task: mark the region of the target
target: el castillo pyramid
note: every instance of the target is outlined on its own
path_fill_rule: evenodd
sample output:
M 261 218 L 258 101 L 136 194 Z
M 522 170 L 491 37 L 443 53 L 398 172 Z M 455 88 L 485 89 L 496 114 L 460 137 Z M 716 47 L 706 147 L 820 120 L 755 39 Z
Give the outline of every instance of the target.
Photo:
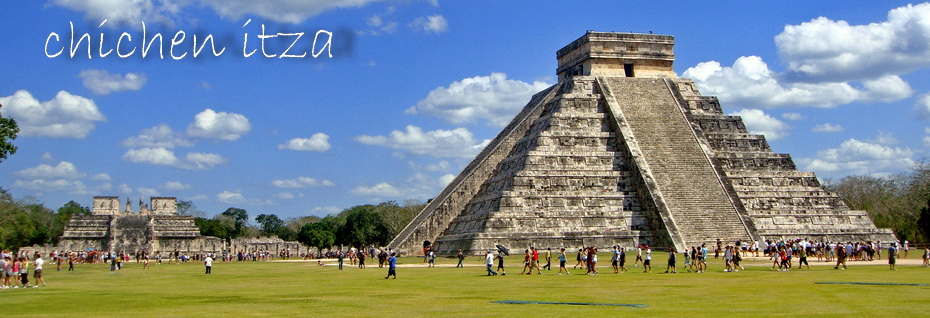
M 716 97 L 701 96 L 692 81 L 676 77 L 672 67 L 674 38 L 666 35 L 590 32 L 557 51 L 559 83 L 536 94 L 502 132 L 388 245 L 392 249 L 409 252 L 420 251 L 427 240 L 441 253 L 455 253 L 459 248 L 475 255 L 499 244 L 515 247 L 567 247 L 651 244 L 681 249 L 703 243 L 770 240 L 803 238 L 831 241 L 895 240 L 891 229 L 877 229 L 865 211 L 850 210 L 838 195 L 824 190 L 813 173 L 798 171 L 790 155 L 774 153 L 763 136 L 748 133 L 740 117 L 724 115 Z

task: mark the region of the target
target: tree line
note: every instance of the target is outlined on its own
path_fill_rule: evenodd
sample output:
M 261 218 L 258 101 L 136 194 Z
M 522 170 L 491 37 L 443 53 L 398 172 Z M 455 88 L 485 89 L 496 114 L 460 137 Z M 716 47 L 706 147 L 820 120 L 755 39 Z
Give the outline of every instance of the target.
M 308 216 L 284 220 L 275 214 L 260 214 L 254 218 L 255 224 L 251 224 L 248 212 L 243 209 L 232 207 L 212 218 L 206 218 L 194 208 L 190 201 L 183 201 L 178 203 L 180 215 L 201 215 L 194 218 L 203 235 L 213 236 L 228 240 L 241 237 L 276 236 L 287 241 L 298 241 L 308 246 L 327 249 L 337 245 L 358 247 L 371 246 L 384 246 L 408 224 L 425 205 L 415 201 L 408 201 L 401 205 L 394 201 L 385 202 L 375 205 L 368 204 L 355 206 L 324 217 Z
M 837 192 L 852 210 L 866 210 L 878 228 L 891 228 L 900 241 L 907 240 L 911 242 L 930 242 L 930 165 L 927 160 L 921 160 L 909 171 L 886 177 L 860 175 L 848 176 L 838 180 L 825 180 L 824 185 L 825 190 Z

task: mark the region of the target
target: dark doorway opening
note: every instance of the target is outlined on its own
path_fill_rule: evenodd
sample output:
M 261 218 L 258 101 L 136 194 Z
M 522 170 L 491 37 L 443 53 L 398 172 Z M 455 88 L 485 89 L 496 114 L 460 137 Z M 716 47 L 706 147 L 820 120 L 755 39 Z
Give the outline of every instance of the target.
M 634 69 L 633 64 L 624 64 L 624 69 L 626 77 L 634 77 Z

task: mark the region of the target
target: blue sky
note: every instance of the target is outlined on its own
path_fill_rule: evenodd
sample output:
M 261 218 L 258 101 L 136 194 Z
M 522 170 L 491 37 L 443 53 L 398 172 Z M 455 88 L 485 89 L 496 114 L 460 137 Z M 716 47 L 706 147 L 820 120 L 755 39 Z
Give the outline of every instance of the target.
M 39 1 L 4 1 L 0 7 L 6 14 L 0 25 L 0 114 L 20 121 L 19 151 L 0 164 L 0 186 L 18 197 L 32 197 L 55 209 L 71 199 L 88 206 L 94 194 L 126 197 L 171 196 L 192 201 L 210 216 L 231 207 L 283 216 L 326 215 L 354 205 L 392 200 L 425 200 L 437 194 L 536 92 L 555 82 L 555 51 L 590 30 L 666 34 L 676 36 L 676 74 L 695 80 L 704 95 L 719 95 L 726 113 L 741 115 L 751 131 L 765 134 L 776 152 L 791 154 L 801 170 L 815 172 L 823 179 L 856 174 L 887 175 L 905 171 L 925 157 L 930 146 L 930 4 L 899 2 L 690 2 L 673 5 L 623 1 L 380 1 L 108 0 L 47 0 Z M 315 49 L 331 38 L 331 57 L 265 58 L 257 36 L 263 23 L 268 34 L 305 32 L 292 54 L 307 52 L 317 31 L 324 30 Z M 148 36 L 159 32 L 165 39 L 165 59 L 157 59 L 157 41 L 147 57 L 141 58 L 142 20 Z M 213 35 L 216 45 L 227 50 L 218 57 L 211 56 L 209 47 L 193 59 L 192 35 Z M 92 58 L 86 57 L 86 42 L 74 58 L 69 57 L 70 21 L 78 34 L 90 33 Z M 99 35 L 104 33 L 103 52 L 113 49 L 123 31 L 133 37 L 119 48 L 122 54 L 137 49 L 130 57 L 100 56 Z M 295 37 L 266 39 L 266 54 L 280 54 Z M 178 60 L 170 58 L 170 41 L 180 29 L 187 37 L 174 50 Z M 56 58 L 47 57 L 46 41 L 53 31 L 62 38 L 49 41 L 48 55 L 65 48 Z M 243 34 L 255 55 L 243 57 Z

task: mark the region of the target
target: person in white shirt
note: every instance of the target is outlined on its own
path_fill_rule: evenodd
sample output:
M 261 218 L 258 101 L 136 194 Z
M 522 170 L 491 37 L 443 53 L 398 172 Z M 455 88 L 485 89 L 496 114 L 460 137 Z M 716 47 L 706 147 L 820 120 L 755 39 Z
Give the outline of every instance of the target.
M 204 262 L 206 270 L 205 274 L 211 274 L 213 259 L 210 255 L 206 255 L 208 256 L 204 259 Z
M 493 251 L 489 250 L 486 255 L 486 264 L 487 268 L 488 276 L 497 275 L 497 272 L 493 271 L 492 267 L 494 263 L 494 260 Z
M 39 287 L 39 284 L 44 287 L 46 284 L 43 277 L 42 278 L 42 273 L 44 261 L 41 257 L 41 254 L 36 254 L 36 258 L 34 262 L 34 278 L 36 279 L 36 283 L 35 287 Z

